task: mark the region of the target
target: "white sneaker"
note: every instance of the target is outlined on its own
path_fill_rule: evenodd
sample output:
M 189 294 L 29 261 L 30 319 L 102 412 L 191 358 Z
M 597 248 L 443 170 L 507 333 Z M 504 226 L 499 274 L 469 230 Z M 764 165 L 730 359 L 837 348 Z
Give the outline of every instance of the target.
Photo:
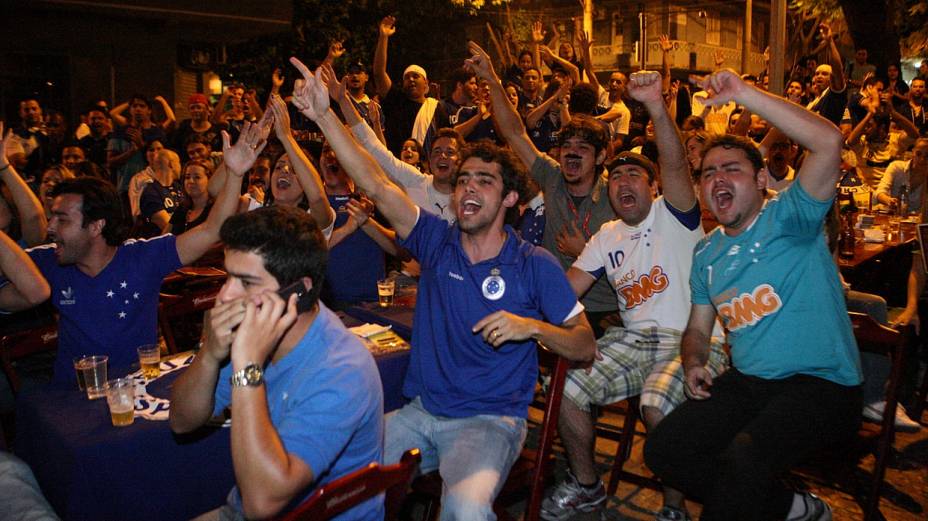
M 919 423 L 909 418 L 901 404 L 897 404 L 895 415 L 895 428 L 900 431 L 907 432 L 916 432 L 920 430 L 921 426 Z M 886 403 L 884 400 L 866 405 L 863 409 L 863 417 L 868 420 L 875 422 L 881 422 Z

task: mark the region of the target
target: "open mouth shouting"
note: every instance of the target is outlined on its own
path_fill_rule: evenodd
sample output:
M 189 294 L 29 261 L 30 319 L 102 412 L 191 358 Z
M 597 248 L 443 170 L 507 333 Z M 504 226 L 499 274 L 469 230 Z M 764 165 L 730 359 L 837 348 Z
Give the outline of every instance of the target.
M 460 204 L 461 212 L 462 216 L 469 216 L 477 214 L 482 207 L 482 203 L 473 198 L 464 198 Z
M 292 181 L 289 177 L 281 176 L 277 180 L 276 185 L 279 190 L 286 190 L 292 186 Z
M 562 157 L 562 169 L 565 173 L 575 175 L 580 175 L 583 164 L 583 158 L 579 155 L 568 153 Z
M 716 186 L 712 192 L 712 200 L 716 208 L 721 212 L 725 211 L 731 208 L 733 204 L 733 194 L 730 188 L 725 186 Z

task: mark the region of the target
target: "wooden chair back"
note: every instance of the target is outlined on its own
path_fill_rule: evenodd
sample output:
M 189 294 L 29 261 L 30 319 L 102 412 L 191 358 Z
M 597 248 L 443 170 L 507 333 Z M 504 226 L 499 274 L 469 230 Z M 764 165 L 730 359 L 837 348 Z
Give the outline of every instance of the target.
M 421 455 L 419 449 L 411 449 L 405 452 L 398 464 L 384 466 L 374 463 L 335 480 L 318 489 L 296 509 L 278 519 L 278 521 L 320 521 L 329 519 L 381 493 L 393 490 L 400 494 L 404 494 L 421 461 Z

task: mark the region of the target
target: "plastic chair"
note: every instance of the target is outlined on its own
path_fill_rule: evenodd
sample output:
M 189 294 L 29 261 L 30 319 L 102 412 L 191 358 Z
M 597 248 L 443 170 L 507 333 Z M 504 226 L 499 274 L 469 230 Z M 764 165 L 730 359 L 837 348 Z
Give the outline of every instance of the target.
M 278 521 L 319 521 L 329 519 L 383 492 L 387 492 L 386 506 L 388 510 L 386 519 L 390 519 L 390 504 L 399 504 L 413 476 L 417 470 L 421 459 L 420 451 L 414 448 L 405 452 L 398 464 L 384 466 L 374 463 L 335 480 L 317 490 L 297 508 L 284 516 L 277 518 Z
M 494 505 L 494 510 L 499 518 L 504 519 L 509 517 L 502 507 L 509 499 L 519 495 L 524 496 L 526 482 L 529 482 L 529 494 L 523 521 L 537 521 L 540 517 L 540 510 L 546 482 L 553 477 L 554 456 L 553 451 L 554 438 L 557 434 L 557 427 L 561 403 L 569 362 L 564 358 L 554 354 L 539 344 L 538 354 L 540 367 L 550 369 L 550 378 L 537 449 L 524 448 L 511 469 Z M 425 502 L 425 513 L 422 519 L 431 520 L 437 519 L 441 499 L 442 482 L 438 472 L 434 471 L 413 480 L 413 491 L 417 498 Z

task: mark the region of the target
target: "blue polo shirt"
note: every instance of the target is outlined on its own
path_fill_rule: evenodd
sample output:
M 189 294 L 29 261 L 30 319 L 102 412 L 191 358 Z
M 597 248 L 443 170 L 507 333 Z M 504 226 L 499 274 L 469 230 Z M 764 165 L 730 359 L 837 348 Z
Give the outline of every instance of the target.
M 333 312 L 320 303 L 319 313 L 304 336 L 293 350 L 282 359 L 265 367 L 265 384 L 270 419 L 287 452 L 296 455 L 312 469 L 314 483 L 303 493 L 297 495 L 285 511 L 295 507 L 319 487 L 374 462 L 382 463 L 383 439 L 383 391 L 378 369 L 370 353 Z M 378 495 L 354 507 L 333 520 L 358 520 L 372 521 L 384 519 L 383 495 Z M 232 370 L 231 362 L 220 371 L 215 396 L 215 413 L 219 413 L 231 403 L 231 386 L 229 380 Z M 236 486 L 229 496 L 229 504 L 242 513 L 241 494 Z
M 517 315 L 560 325 L 582 309 L 560 265 L 549 252 L 520 240 L 511 227 L 505 227 L 507 238 L 498 256 L 475 264 L 471 263 L 461 245 L 459 228 L 420 209 L 417 224 L 402 243 L 420 263 L 421 271 L 414 321 L 411 358 L 404 386 L 404 395 L 409 398 L 420 397 L 425 408 L 433 415 L 451 417 L 467 417 L 484 414 L 526 417 L 538 373 L 536 341 L 508 342 L 497 349 L 485 342 L 481 334 L 472 332 L 473 325 L 488 315 L 503 310 Z

